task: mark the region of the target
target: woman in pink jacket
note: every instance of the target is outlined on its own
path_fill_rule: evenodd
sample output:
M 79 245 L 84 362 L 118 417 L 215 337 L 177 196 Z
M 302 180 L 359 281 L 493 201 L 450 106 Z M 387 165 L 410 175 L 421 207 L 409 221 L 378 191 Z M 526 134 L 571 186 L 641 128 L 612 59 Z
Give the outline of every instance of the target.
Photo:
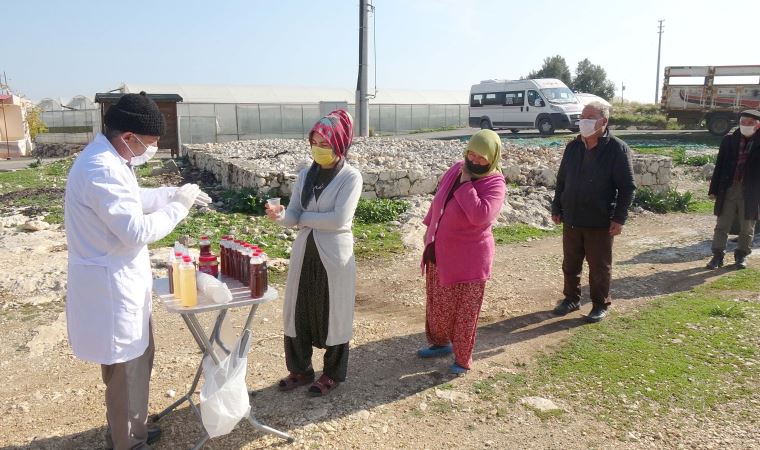
M 429 347 L 418 350 L 417 355 L 423 358 L 443 356 L 454 353 L 454 362 L 450 369 L 451 373 L 462 374 L 471 368 L 478 319 L 483 299 L 486 280 L 490 278 L 495 245 L 491 229 L 501 210 L 506 192 L 506 184 L 500 168 L 501 152 L 501 139 L 492 130 L 482 130 L 472 136 L 464 153 L 464 160 L 456 163 L 443 175 L 430 208 L 423 222 L 427 227 L 422 267 L 426 275 L 427 302 L 426 311 L 426 333 Z

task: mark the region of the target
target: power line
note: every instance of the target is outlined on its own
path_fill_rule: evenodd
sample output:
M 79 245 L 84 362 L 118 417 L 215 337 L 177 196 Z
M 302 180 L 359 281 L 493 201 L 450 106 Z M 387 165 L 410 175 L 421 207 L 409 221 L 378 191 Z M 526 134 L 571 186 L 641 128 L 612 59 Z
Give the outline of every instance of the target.
M 659 25 L 658 35 L 659 33 L 658 46 L 657 68 L 656 81 L 655 98 L 654 102 L 655 104 L 659 103 L 659 90 L 660 68 L 661 46 L 662 41 L 663 25 L 664 19 L 658 21 Z

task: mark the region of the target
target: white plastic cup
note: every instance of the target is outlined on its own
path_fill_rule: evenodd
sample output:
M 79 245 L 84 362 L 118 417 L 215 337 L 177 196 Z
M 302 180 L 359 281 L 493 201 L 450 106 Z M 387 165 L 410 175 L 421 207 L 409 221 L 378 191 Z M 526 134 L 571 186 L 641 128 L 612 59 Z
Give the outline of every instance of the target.
M 267 201 L 268 205 L 269 203 L 270 208 L 274 208 L 280 205 L 280 198 L 278 197 L 274 197 L 276 198 L 269 198 Z

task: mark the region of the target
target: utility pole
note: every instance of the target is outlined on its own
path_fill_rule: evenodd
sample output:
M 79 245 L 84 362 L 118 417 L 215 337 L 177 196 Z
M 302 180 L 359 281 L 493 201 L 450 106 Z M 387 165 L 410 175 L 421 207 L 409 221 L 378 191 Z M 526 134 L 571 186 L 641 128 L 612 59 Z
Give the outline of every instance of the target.
M 3 98 L 0 102 L 0 106 L 2 107 L 3 125 L 3 135 L 5 135 L 6 155 L 5 159 L 10 160 L 10 155 L 9 150 L 10 150 L 7 124 L 6 115 L 5 105 L 5 101 Z M 11 93 L 8 86 L 7 76 L 4 70 L 3 75 L 4 81 L 3 88 L 7 95 Z M 11 101 L 12 99 L 12 93 L 11 95 Z
M 359 135 L 365 137 L 369 135 L 369 111 L 367 86 L 368 82 L 368 12 L 370 8 L 369 0 L 360 0 L 359 60 L 359 69 L 357 83 L 355 104 L 358 123 Z
M 621 82 L 621 105 L 625 104 L 624 103 L 624 95 L 625 87 L 624 82 Z
M 663 29 L 663 25 L 664 19 L 658 21 L 659 23 L 659 28 L 658 32 L 659 36 L 658 43 L 657 71 L 656 78 L 656 86 L 654 103 L 658 104 L 660 100 L 659 97 L 659 90 L 660 68 L 661 45 L 662 39 Z

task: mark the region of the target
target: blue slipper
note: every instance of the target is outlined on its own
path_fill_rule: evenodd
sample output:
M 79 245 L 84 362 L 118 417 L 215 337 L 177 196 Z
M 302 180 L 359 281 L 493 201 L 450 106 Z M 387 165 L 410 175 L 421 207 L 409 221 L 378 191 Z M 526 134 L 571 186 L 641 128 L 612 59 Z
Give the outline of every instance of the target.
M 427 348 L 422 348 L 417 351 L 417 355 L 421 358 L 430 358 L 446 356 L 452 353 L 452 348 L 451 344 L 443 346 L 431 346 Z
M 449 371 L 452 374 L 457 375 L 461 375 L 467 373 L 469 369 L 467 369 L 459 365 L 455 362 L 450 366 Z

